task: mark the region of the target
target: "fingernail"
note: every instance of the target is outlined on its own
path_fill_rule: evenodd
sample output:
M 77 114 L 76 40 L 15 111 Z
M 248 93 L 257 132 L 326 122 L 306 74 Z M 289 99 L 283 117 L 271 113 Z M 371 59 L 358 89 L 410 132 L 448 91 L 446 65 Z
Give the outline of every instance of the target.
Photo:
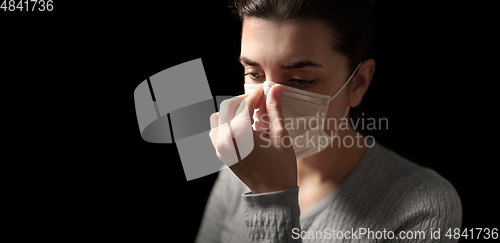
M 210 123 L 211 129 L 212 129 L 216 128 L 218 124 L 217 121 L 216 117 L 216 113 L 213 113 L 210 117 Z

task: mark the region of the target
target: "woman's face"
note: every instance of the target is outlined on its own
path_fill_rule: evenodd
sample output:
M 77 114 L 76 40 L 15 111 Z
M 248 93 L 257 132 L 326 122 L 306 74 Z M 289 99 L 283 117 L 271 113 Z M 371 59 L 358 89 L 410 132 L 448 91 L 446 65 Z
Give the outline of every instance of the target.
M 341 88 L 350 74 L 347 69 L 346 58 L 332 49 L 332 39 L 335 35 L 329 27 L 319 20 L 307 19 L 280 21 L 272 21 L 256 18 L 246 18 L 243 23 L 241 51 L 240 60 L 245 70 L 245 84 L 261 83 L 269 81 L 321 94 L 332 96 Z M 327 118 L 335 118 L 337 122 L 342 118 L 348 106 L 349 85 L 330 103 Z M 328 134 L 335 129 L 335 124 L 331 123 L 330 129 L 324 128 Z

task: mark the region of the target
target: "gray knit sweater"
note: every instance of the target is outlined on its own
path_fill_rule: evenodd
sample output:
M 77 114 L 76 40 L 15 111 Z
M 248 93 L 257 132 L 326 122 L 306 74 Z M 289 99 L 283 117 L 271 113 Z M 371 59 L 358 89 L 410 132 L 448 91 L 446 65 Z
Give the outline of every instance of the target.
M 451 184 L 433 170 L 422 167 L 411 162 L 379 144 L 377 144 L 366 152 L 359 164 L 340 186 L 311 208 L 301 213 L 298 203 L 298 187 L 281 191 L 261 194 L 251 194 L 249 189 L 228 169 L 222 170 L 219 174 L 208 200 L 204 215 L 197 237 L 196 242 L 348 242 L 453 242 L 459 241 L 444 235 L 451 229 L 451 236 L 456 228 L 460 228 L 462 215 L 460 198 Z

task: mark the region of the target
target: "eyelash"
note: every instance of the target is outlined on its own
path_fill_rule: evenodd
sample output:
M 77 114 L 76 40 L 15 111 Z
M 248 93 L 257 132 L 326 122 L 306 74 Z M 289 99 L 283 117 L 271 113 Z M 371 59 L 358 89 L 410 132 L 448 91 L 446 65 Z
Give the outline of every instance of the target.
M 295 79 L 291 79 L 288 81 L 292 81 L 297 83 L 301 85 L 303 85 L 310 84 L 308 85 L 314 84 L 315 80 L 307 80 Z
M 255 80 L 259 77 L 255 77 L 254 79 L 253 75 L 255 74 L 260 76 L 259 73 L 246 73 L 242 76 L 246 76 L 249 75 L 252 80 Z
M 297 85 L 302 86 L 309 86 L 309 87 L 315 83 L 315 80 L 310 80 L 294 79 L 290 79 L 287 81 L 291 81 L 296 83 Z M 260 77 L 260 74 L 258 73 L 246 73 L 242 76 L 247 76 L 248 74 L 253 81 L 254 79 L 254 81 Z M 254 77 L 254 75 L 259 75 L 256 77 Z M 309 88 L 307 87 L 301 87 L 304 88 Z

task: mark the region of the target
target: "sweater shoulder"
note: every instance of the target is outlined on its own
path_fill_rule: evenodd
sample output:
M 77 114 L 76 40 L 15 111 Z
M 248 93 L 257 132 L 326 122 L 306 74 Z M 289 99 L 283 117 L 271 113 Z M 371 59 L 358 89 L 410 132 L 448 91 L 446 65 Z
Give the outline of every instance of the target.
M 410 161 L 396 153 L 381 146 L 378 149 L 379 156 L 373 160 L 378 160 L 372 166 L 380 166 L 379 173 L 373 173 L 368 177 L 379 177 L 373 185 L 374 189 L 380 192 L 381 198 L 390 202 L 384 205 L 390 205 L 390 209 L 394 212 L 391 222 L 405 222 L 398 226 L 405 228 L 410 226 L 408 222 L 432 222 L 433 226 L 460 227 L 462 215 L 462 211 L 460 198 L 457 192 L 451 183 L 434 170 L 422 166 Z M 389 210 L 389 208 L 384 208 L 384 210 Z
M 386 149 L 388 154 L 387 166 L 392 167 L 392 176 L 394 176 L 395 181 L 395 186 L 407 187 L 407 194 L 418 193 L 422 196 L 431 196 L 431 195 L 444 197 L 448 197 L 451 199 L 459 199 L 458 194 L 452 184 L 448 180 L 432 169 L 419 165 L 403 157 L 391 150 Z
M 435 171 L 417 164 L 388 149 L 381 145 L 377 145 L 370 154 L 368 159 L 369 161 L 364 169 L 365 171 L 363 176 L 369 178 L 370 181 L 377 186 L 377 184 L 384 184 L 392 189 L 397 188 L 405 188 L 407 192 L 411 191 L 416 188 L 428 188 L 423 185 L 427 185 L 436 189 L 440 189 L 452 192 L 456 191 L 450 182 Z
M 397 226 L 399 230 L 420 229 L 420 230 L 439 229 L 442 231 L 461 227 L 462 217 L 462 207 L 460 197 L 451 183 L 433 170 L 424 168 L 421 174 L 423 175 L 416 185 L 408 190 L 401 199 L 399 205 L 395 208 L 395 212 L 391 221 L 394 222 L 400 222 Z

